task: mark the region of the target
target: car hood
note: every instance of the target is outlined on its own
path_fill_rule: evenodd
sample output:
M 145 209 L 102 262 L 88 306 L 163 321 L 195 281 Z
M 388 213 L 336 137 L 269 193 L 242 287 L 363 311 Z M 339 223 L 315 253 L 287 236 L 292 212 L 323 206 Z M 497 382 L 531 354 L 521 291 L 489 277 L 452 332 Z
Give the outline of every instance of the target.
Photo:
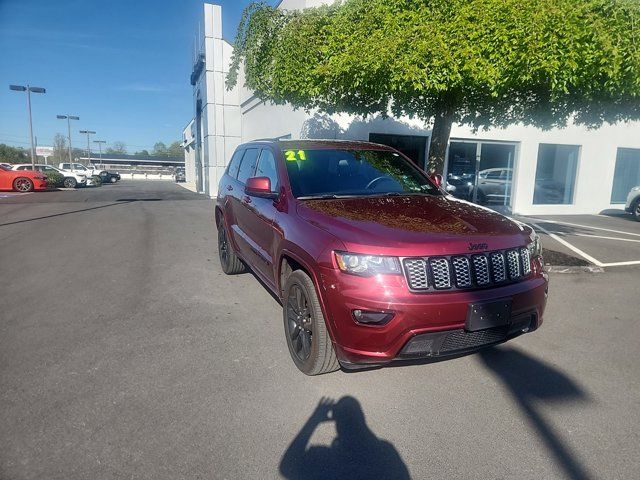
M 508 248 L 528 244 L 533 233 L 531 228 L 489 209 L 449 196 L 407 196 L 307 200 L 300 201 L 297 210 L 300 217 L 314 225 L 332 234 L 344 243 L 346 249 L 353 252 L 387 254 L 401 256 L 455 254 Z

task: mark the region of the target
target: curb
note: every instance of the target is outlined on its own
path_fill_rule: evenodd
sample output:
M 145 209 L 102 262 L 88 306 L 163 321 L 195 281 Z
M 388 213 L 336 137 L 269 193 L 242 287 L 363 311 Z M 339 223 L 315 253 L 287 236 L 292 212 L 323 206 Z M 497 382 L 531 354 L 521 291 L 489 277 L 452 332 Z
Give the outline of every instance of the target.
M 545 270 L 550 273 L 570 274 L 591 273 L 593 274 L 598 273 L 604 273 L 604 268 L 592 265 L 588 266 L 565 266 L 545 265 Z

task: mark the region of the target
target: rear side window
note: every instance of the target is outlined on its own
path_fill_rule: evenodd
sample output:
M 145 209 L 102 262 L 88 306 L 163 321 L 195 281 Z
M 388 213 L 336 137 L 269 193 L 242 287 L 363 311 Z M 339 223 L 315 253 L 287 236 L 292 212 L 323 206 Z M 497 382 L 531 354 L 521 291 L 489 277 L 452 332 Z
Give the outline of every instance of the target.
M 244 150 L 237 150 L 232 157 L 229 163 L 227 170 L 227 174 L 234 178 L 237 178 L 238 171 L 242 157 L 244 153 Z
M 241 162 L 237 178 L 241 183 L 245 183 L 247 179 L 252 176 L 256 166 L 259 150 L 255 148 L 251 148 L 246 150 Z
M 257 167 L 255 176 L 260 177 L 269 177 L 271 184 L 271 191 L 278 191 L 278 179 L 274 155 L 270 149 L 263 149 L 260 156 Z

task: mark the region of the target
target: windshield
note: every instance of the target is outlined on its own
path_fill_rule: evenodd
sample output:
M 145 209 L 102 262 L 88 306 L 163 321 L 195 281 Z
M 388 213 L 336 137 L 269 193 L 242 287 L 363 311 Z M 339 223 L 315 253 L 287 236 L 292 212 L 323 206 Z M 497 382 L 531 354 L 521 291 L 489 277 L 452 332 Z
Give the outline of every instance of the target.
M 310 198 L 330 196 L 365 196 L 398 194 L 440 195 L 440 191 L 430 182 L 424 173 L 396 152 L 377 150 L 360 150 L 318 149 L 316 150 L 287 150 L 283 152 L 291 186 L 294 196 L 298 198 Z
M 11 169 L 3 165 L 0 165 L 0 169 L 4 171 L 10 171 Z

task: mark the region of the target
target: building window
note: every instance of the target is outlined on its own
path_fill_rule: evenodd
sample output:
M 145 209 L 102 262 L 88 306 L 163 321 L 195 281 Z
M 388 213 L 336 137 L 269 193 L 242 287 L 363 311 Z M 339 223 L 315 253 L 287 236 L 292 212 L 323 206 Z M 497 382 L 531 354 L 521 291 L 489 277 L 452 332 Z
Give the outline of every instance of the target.
M 618 148 L 617 153 L 613 184 L 611 198 L 611 203 L 625 203 L 629 192 L 634 187 L 640 185 L 640 149 L 622 148 Z
M 580 148 L 579 146 L 571 145 L 540 144 L 538 154 L 534 191 L 533 204 L 572 204 L 576 177 L 577 166 Z

